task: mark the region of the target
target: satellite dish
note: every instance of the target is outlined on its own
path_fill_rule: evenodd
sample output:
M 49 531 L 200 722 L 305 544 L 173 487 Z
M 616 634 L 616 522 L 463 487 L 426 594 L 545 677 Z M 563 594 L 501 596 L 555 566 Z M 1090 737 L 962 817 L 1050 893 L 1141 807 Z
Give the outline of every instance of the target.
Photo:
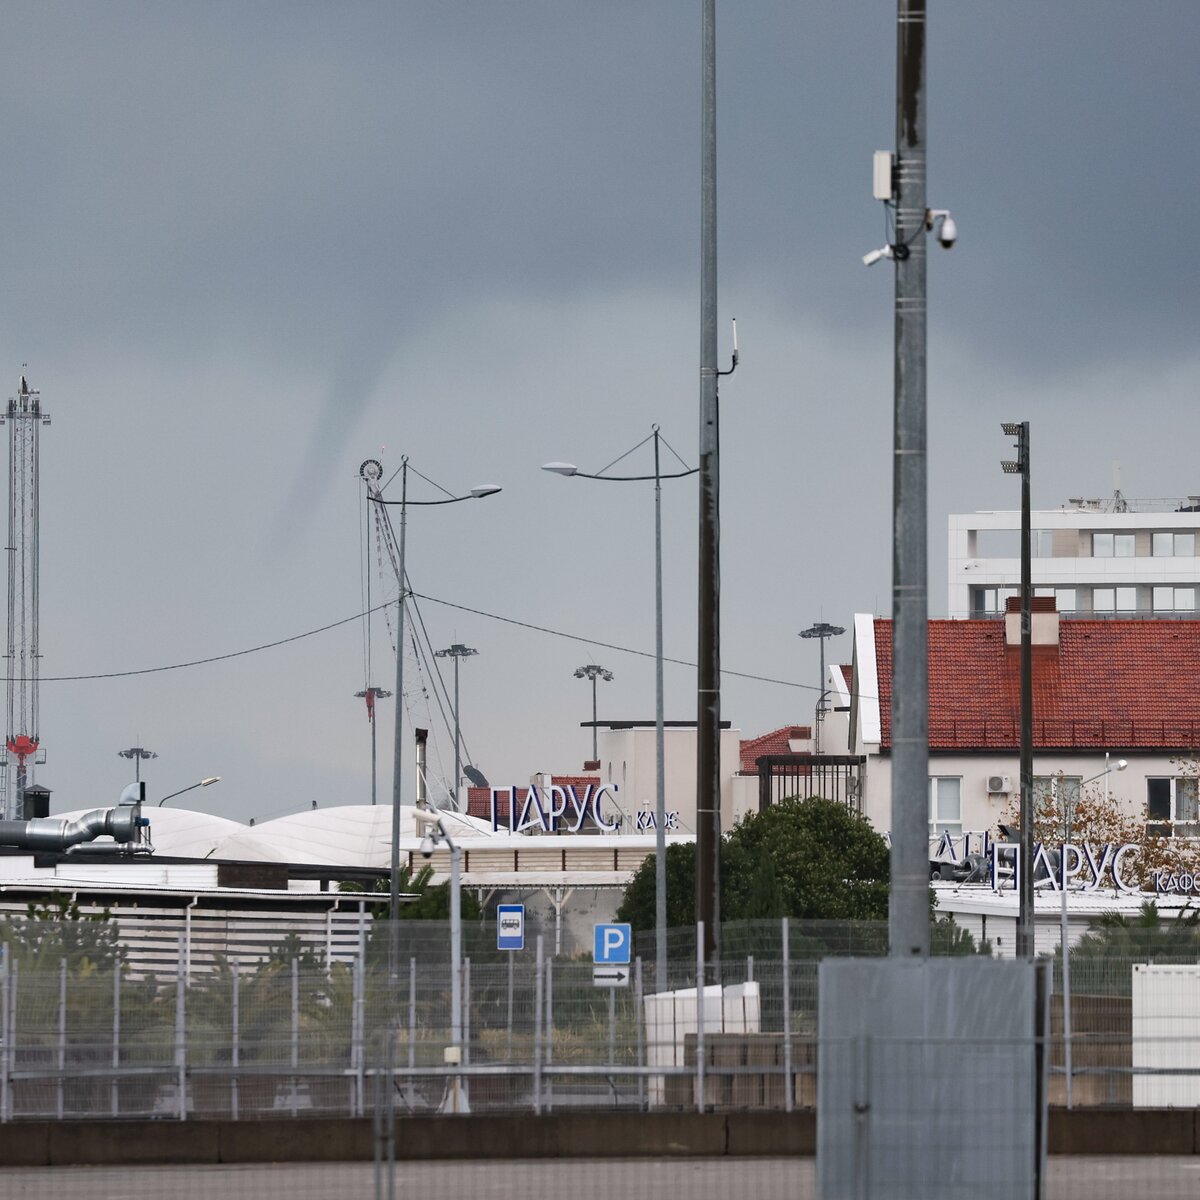
M 463 767 L 463 773 L 473 786 L 481 788 L 488 788 L 490 785 L 487 779 L 479 769 L 471 765 L 467 765 Z

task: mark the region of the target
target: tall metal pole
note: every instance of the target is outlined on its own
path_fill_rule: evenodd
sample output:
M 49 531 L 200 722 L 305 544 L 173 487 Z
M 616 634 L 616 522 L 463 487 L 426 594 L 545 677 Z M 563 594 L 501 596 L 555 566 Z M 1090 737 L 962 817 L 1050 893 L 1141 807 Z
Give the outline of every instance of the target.
M 665 761 L 664 680 L 662 540 L 661 479 L 659 433 L 657 425 L 654 430 L 655 498 L 656 640 L 656 788 L 655 911 L 655 990 L 667 990 L 667 949 L 666 944 L 667 904 L 665 822 Z
M 457 653 L 454 657 L 454 727 L 455 756 L 454 763 L 454 777 L 452 803 L 456 812 L 459 808 L 459 798 L 461 775 L 461 744 L 460 721 L 460 692 L 459 669 L 460 657 Z
M 451 930 L 452 988 L 451 1042 L 454 1047 L 460 1048 L 462 1044 L 463 1015 L 462 1002 L 462 942 L 460 848 L 457 842 L 448 838 L 451 864 L 450 910 Z
M 597 702 L 597 682 L 598 676 L 592 673 L 591 679 L 593 696 L 593 719 L 592 723 L 593 733 L 593 761 L 598 760 L 598 744 L 597 737 L 598 733 Z
M 1029 425 L 1027 421 L 1020 424 L 1018 445 L 1022 484 L 1021 551 L 1021 622 L 1020 677 L 1021 737 L 1020 746 L 1020 814 L 1021 836 L 1020 889 L 1017 946 L 1017 957 L 1034 958 L 1033 785 L 1033 720 L 1031 630 L 1031 527 Z
M 404 650 L 407 583 L 405 565 L 406 531 L 407 471 L 408 457 L 404 455 L 401 464 L 400 530 L 398 544 L 399 591 L 396 644 L 396 673 L 394 733 L 389 918 L 389 983 L 394 996 L 398 985 L 399 931 L 398 925 L 399 897 L 401 812 L 404 692 Z
M 820 676 L 817 702 L 814 713 L 815 751 L 819 756 L 821 748 L 821 725 L 825 709 L 825 700 L 828 694 L 825 661 L 824 643 L 826 639 L 844 634 L 845 628 L 821 621 L 800 632 L 798 636 L 805 639 L 819 638 L 820 656 Z
M 927 957 L 929 952 L 928 845 L 928 644 L 926 404 L 926 211 L 925 0 L 898 0 L 895 204 L 895 286 L 893 604 L 892 801 L 891 891 L 889 907 L 889 948 L 894 957 Z
M 697 693 L 696 920 L 704 929 L 703 955 L 708 962 L 719 958 L 720 747 L 719 504 L 719 430 L 717 341 L 716 116 L 716 67 L 715 0 L 703 0 L 702 99 L 700 384 L 699 474 L 699 540 Z
M 460 643 L 455 643 L 446 649 L 434 652 L 436 658 L 452 657 L 454 661 L 454 730 L 455 752 L 455 769 L 452 801 L 455 811 L 460 810 L 459 797 L 462 774 L 461 755 L 459 671 L 459 659 L 475 655 L 479 651 Z

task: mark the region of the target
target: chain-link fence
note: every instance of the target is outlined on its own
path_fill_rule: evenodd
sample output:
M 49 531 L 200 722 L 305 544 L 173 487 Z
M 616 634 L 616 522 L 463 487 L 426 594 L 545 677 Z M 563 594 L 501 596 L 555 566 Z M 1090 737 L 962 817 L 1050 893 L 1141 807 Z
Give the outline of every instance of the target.
M 353 952 L 329 961 L 320 949 L 283 941 L 274 953 L 246 962 L 220 957 L 192 969 L 183 943 L 172 975 L 135 973 L 102 923 L 10 921 L 0 951 L 0 1119 L 137 1117 L 251 1119 L 262 1117 L 592 1109 L 733 1111 L 810 1108 L 817 1102 L 817 965 L 828 956 L 873 956 L 886 952 L 886 926 L 870 923 L 761 921 L 725 925 L 719 963 L 698 959 L 695 929 L 670 930 L 667 979 L 654 979 L 653 935 L 636 935 L 630 963 L 599 971 L 588 946 L 555 956 L 551 931 L 531 928 L 525 950 L 499 951 L 494 923 L 469 924 L 464 930 L 459 1021 L 453 1019 L 454 972 L 447 924 L 403 921 L 394 956 L 384 921 L 366 925 Z M 1069 957 L 1070 1005 L 1064 1005 L 1062 960 L 1055 961 L 1047 1087 L 1051 1105 L 1120 1107 L 1200 1104 L 1200 961 L 1168 930 L 1133 947 L 1084 945 Z M 933 945 L 947 954 L 979 950 L 942 930 Z

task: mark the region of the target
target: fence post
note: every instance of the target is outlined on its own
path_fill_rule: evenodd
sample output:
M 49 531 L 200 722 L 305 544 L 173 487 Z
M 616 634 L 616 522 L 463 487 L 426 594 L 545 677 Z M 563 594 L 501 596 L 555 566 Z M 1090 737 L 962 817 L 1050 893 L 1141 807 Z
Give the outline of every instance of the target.
M 533 1097 L 535 1114 L 540 1115 L 541 1109 L 542 1024 L 543 982 L 543 936 L 539 934 L 536 940 L 535 991 L 535 1001 L 533 1043 L 533 1077 L 534 1093 Z
M 121 1013 L 120 970 L 120 960 L 116 957 L 113 968 L 113 1001 L 112 1058 L 113 1076 L 110 1089 L 110 1102 L 111 1114 L 115 1119 L 119 1114 L 119 1086 Z
M 697 1030 L 696 1053 L 696 1103 L 698 1112 L 703 1114 L 705 1106 L 705 998 L 704 994 L 705 974 L 704 943 L 704 921 L 698 921 L 696 925 L 696 998 Z
M 470 1064 L 471 1058 L 470 1048 L 471 1044 L 471 1005 L 470 1001 L 471 977 L 471 962 L 469 957 L 464 959 L 462 970 L 462 998 L 463 1010 L 461 1016 L 460 1024 L 462 1031 L 462 1056 L 464 1065 Z
M 56 1110 L 58 1119 L 62 1120 L 64 1116 L 64 1100 L 66 1053 L 66 1005 L 67 983 L 67 961 L 63 957 L 60 961 L 59 982 L 58 1036 L 57 1057 Z
M 643 989 L 642 960 L 639 955 L 635 960 L 634 986 L 635 990 L 635 1029 L 637 1045 L 638 1085 L 638 1111 L 642 1111 L 646 1108 L 645 1079 L 644 1071 L 645 1063 L 645 1045 L 643 1017 Z
M 240 974 L 238 961 L 232 962 L 231 993 L 231 1115 L 233 1120 L 239 1120 L 239 1080 L 240 1050 Z
M 0 1122 L 8 1122 L 10 1115 L 10 1077 L 9 1056 L 11 1047 L 9 1043 L 10 1007 L 9 947 L 4 945 L 0 947 Z
M 514 953 L 510 950 L 507 954 L 508 964 L 507 1010 L 507 1054 L 506 1061 L 511 1065 L 513 1061 L 513 1027 L 514 1005 Z
M 753 955 L 748 955 L 746 962 L 746 982 L 753 982 L 755 978 L 755 963 Z
M 292 1072 L 290 1080 L 290 1101 L 291 1115 L 295 1117 L 297 1113 L 297 1074 L 299 1058 L 299 982 L 298 959 L 293 957 L 291 961 L 291 1062 Z
M 189 950 L 190 942 L 182 933 L 179 939 L 177 963 L 177 978 L 175 1048 L 178 1097 L 178 1120 L 185 1120 L 187 1111 L 186 1044 L 185 1040 L 186 1026 L 185 989 L 186 954 Z
M 554 1019 L 553 1012 L 553 973 L 554 959 L 551 957 L 546 960 L 545 969 L 546 997 L 544 1015 L 545 1050 L 544 1057 L 545 1064 L 548 1068 L 553 1062 Z M 548 1112 L 553 1110 L 553 1076 L 550 1072 L 546 1081 L 546 1106 Z
M 18 1004 L 19 986 L 19 960 L 12 960 L 9 972 L 9 1005 L 10 1023 L 5 1037 L 10 1074 L 15 1074 L 17 1063 Z M 13 1118 L 14 1099 L 10 1088 L 9 1097 L 8 1120 Z
M 782 992 L 783 1014 L 783 1054 L 785 1111 L 789 1113 L 793 1111 L 794 1099 L 794 1081 L 792 1063 L 793 1058 L 790 1019 L 790 931 L 789 918 L 785 916 L 781 922 L 782 950 Z
M 615 995 L 616 991 L 615 987 L 608 987 L 608 994 L 608 1061 L 610 1068 L 615 1062 Z
M 357 956 L 353 965 L 352 984 L 351 1033 L 351 1067 L 353 1074 L 351 1085 L 351 1115 L 361 1117 L 364 1111 L 365 1097 L 363 1028 L 364 956 L 363 936 L 360 929 Z
M 410 958 L 409 998 L 408 1015 L 408 1066 L 411 1072 L 415 1065 L 416 1014 L 417 1008 L 417 961 L 415 956 Z M 408 1083 L 410 1090 L 413 1082 L 411 1076 Z

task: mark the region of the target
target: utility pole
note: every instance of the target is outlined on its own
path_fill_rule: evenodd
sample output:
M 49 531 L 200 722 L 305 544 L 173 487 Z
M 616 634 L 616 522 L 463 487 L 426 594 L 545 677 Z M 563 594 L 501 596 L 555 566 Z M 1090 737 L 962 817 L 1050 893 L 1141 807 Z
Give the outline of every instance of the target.
M 701 264 L 698 604 L 697 709 L 696 884 L 695 908 L 697 921 L 704 930 L 704 961 L 715 962 L 719 959 L 720 931 L 720 690 L 719 431 L 718 379 L 735 371 L 738 360 L 735 324 L 732 364 L 727 372 L 717 369 L 716 39 L 715 0 L 703 0 L 702 77 Z
M 1002 432 L 1016 438 L 1017 460 L 1001 463 L 1006 474 L 1020 474 L 1022 483 L 1021 552 L 1020 734 L 1020 796 L 1019 909 L 1016 936 L 1017 957 L 1034 958 L 1033 785 L 1033 724 L 1031 626 L 1032 593 L 1031 576 L 1031 516 L 1029 422 L 1002 423 Z
M 927 0 L 897 0 L 897 60 L 895 196 L 894 435 L 892 780 L 891 896 L 889 906 L 889 948 L 893 957 L 927 957 L 929 952 L 928 845 L 928 673 L 926 363 L 927 337 L 925 32 Z

